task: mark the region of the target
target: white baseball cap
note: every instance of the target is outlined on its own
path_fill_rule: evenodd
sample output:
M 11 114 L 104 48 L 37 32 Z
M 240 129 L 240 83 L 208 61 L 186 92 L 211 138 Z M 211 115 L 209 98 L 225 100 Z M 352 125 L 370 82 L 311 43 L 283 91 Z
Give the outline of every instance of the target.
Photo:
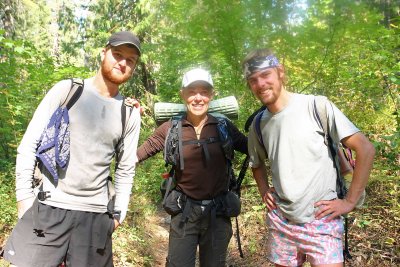
M 195 68 L 188 71 L 183 75 L 182 83 L 182 87 L 184 88 L 189 86 L 190 85 L 195 82 L 203 82 L 207 83 L 210 87 L 213 87 L 213 83 L 211 75 L 209 72 L 203 69 L 199 68 Z

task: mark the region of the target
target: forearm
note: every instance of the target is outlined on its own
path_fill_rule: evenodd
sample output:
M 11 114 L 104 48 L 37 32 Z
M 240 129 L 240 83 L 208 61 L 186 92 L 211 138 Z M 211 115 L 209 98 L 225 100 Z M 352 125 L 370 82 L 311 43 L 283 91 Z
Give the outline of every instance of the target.
M 166 134 L 171 124 L 169 121 L 167 121 L 156 129 L 154 133 L 149 137 L 147 139 L 138 149 L 137 152 L 138 162 L 141 162 L 153 156 L 164 149 L 164 145 L 166 137 Z
M 255 168 L 252 168 L 253 176 L 256 181 L 261 198 L 265 198 L 264 197 L 269 188 L 268 179 L 267 177 L 265 165 L 261 163 L 259 167 Z
M 18 218 L 19 220 L 29 208 L 32 207 L 33 203 L 35 199 L 35 197 L 33 196 L 31 197 L 17 202 Z
M 115 209 L 121 212 L 120 216 L 119 223 L 123 223 L 122 222 L 126 216 L 129 203 L 135 172 L 135 167 L 137 160 L 137 148 L 140 131 L 140 127 L 141 121 L 139 113 L 137 109 L 134 109 L 129 122 L 130 122 L 128 131 L 124 139 L 124 151 L 115 171 L 115 190 L 116 194 L 115 205 Z
M 365 188 L 372 166 L 375 150 L 372 144 L 361 134 L 358 134 L 348 142 L 342 142 L 348 147 L 352 149 L 356 152 L 356 165 L 353 174 L 353 178 L 350 187 L 346 196 L 344 199 L 326 200 L 319 201 L 315 203 L 315 207 L 320 207 L 314 216 L 318 219 L 328 216 L 326 221 L 329 221 L 336 217 L 347 213 L 351 211 L 356 207 L 357 203 Z
M 131 191 L 132 191 L 133 183 L 135 172 L 135 163 L 136 163 L 133 159 L 132 162 L 131 167 L 127 169 L 117 169 L 115 173 L 115 183 L 114 183 L 116 195 L 115 202 L 115 211 L 119 211 L 120 213 L 119 223 L 122 223 L 126 216 L 130 199 Z
M 370 141 L 361 133 L 357 133 L 342 141 L 344 145 L 355 151 L 356 157 L 356 164 L 353 173 L 353 178 L 348 191 L 346 198 L 347 201 L 355 205 L 363 192 L 367 184 L 370 173 L 372 168 L 375 151 L 374 147 Z
M 349 202 L 355 205 L 362 194 L 367 184 L 370 173 L 373 165 L 373 161 L 375 153 L 375 150 L 372 144 L 368 142 L 357 151 L 356 151 L 356 164 L 353 173 L 353 178 L 348 191 L 346 198 Z
M 24 150 L 32 150 L 28 147 L 24 147 L 21 144 L 18 150 L 16 164 L 16 196 L 17 202 L 30 198 L 34 196 L 32 184 L 33 178 L 34 167 L 36 162 L 35 151 L 21 151 Z

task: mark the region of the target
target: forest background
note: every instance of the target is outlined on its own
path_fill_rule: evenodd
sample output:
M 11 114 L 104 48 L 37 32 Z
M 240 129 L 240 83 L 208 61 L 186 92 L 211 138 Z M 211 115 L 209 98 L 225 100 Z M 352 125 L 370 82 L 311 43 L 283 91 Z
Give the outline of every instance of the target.
M 350 239 L 353 258 L 349 265 L 360 266 L 400 266 L 400 206 L 399 185 L 400 99 L 399 89 L 400 81 L 400 2 L 396 0 L 218 0 L 90 0 L 1 0 L 0 5 L 0 237 L 1 247 L 16 222 L 15 185 L 14 177 L 16 149 L 36 107 L 47 91 L 59 80 L 74 77 L 90 77 L 98 69 L 99 53 L 111 33 L 120 30 L 131 30 L 139 36 L 143 45 L 143 55 L 134 77 L 122 90 L 125 95 L 137 97 L 145 108 L 142 120 L 141 142 L 156 128 L 152 106 L 157 102 L 179 102 L 178 91 L 182 74 L 188 67 L 201 66 L 208 68 L 213 75 L 218 98 L 234 95 L 239 103 L 239 119 L 233 122 L 242 130 L 247 117 L 260 106 L 246 86 L 240 64 L 245 55 L 254 48 L 272 47 L 285 66 L 289 77 L 288 89 L 293 92 L 327 95 L 370 139 L 378 150 L 373 172 L 367 190 L 368 197 L 365 207 L 350 214 Z M 166 171 L 160 155 L 138 166 L 127 222 L 114 233 L 116 266 L 155 266 L 154 243 L 148 233 L 147 217 L 157 213 L 160 198 L 159 187 L 162 173 Z M 242 191 L 243 211 L 239 221 L 245 258 L 238 257 L 235 239 L 233 237 L 228 261 L 235 266 L 268 266 L 265 256 L 265 210 L 260 200 L 255 184 L 248 171 Z M 243 157 L 237 154 L 235 166 L 239 169 Z

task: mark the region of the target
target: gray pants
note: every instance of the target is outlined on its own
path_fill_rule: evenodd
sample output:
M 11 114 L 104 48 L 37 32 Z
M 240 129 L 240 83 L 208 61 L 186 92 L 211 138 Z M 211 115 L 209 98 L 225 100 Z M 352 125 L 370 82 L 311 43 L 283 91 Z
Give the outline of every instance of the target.
M 33 205 L 23 216 L 18 222 L 11 234 L 4 249 L 4 259 L 19 267 L 54 267 L 59 266 L 61 262 L 65 260 L 67 266 L 77 267 L 100 266 L 113 266 L 112 257 L 112 240 L 111 236 L 114 228 L 114 220 L 107 214 L 67 210 L 42 204 L 36 201 Z M 42 230 L 40 233 L 34 231 L 34 227 Z
M 169 240 L 169 247 L 166 267 L 194 267 L 196 259 L 197 246 L 199 246 L 199 254 L 200 266 L 209 267 L 222 267 L 226 265 L 227 250 L 232 234 L 232 228 L 230 218 L 217 216 L 214 227 L 211 226 L 211 216 L 209 210 L 207 214 L 203 214 L 204 207 L 193 203 L 188 221 L 182 225 L 181 220 L 182 213 L 173 216 L 171 220 Z

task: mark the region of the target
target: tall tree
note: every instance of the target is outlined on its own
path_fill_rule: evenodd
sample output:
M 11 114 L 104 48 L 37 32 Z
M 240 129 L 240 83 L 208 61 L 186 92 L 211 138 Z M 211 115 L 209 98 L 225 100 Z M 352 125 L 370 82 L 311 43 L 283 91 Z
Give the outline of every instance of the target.
M 6 31 L 4 33 L 5 37 L 11 37 L 14 35 L 15 29 L 15 24 L 16 6 L 15 1 L 11 0 L 5 0 L 1 2 L 0 3 L 0 12 L 1 22 L 0 26 Z

